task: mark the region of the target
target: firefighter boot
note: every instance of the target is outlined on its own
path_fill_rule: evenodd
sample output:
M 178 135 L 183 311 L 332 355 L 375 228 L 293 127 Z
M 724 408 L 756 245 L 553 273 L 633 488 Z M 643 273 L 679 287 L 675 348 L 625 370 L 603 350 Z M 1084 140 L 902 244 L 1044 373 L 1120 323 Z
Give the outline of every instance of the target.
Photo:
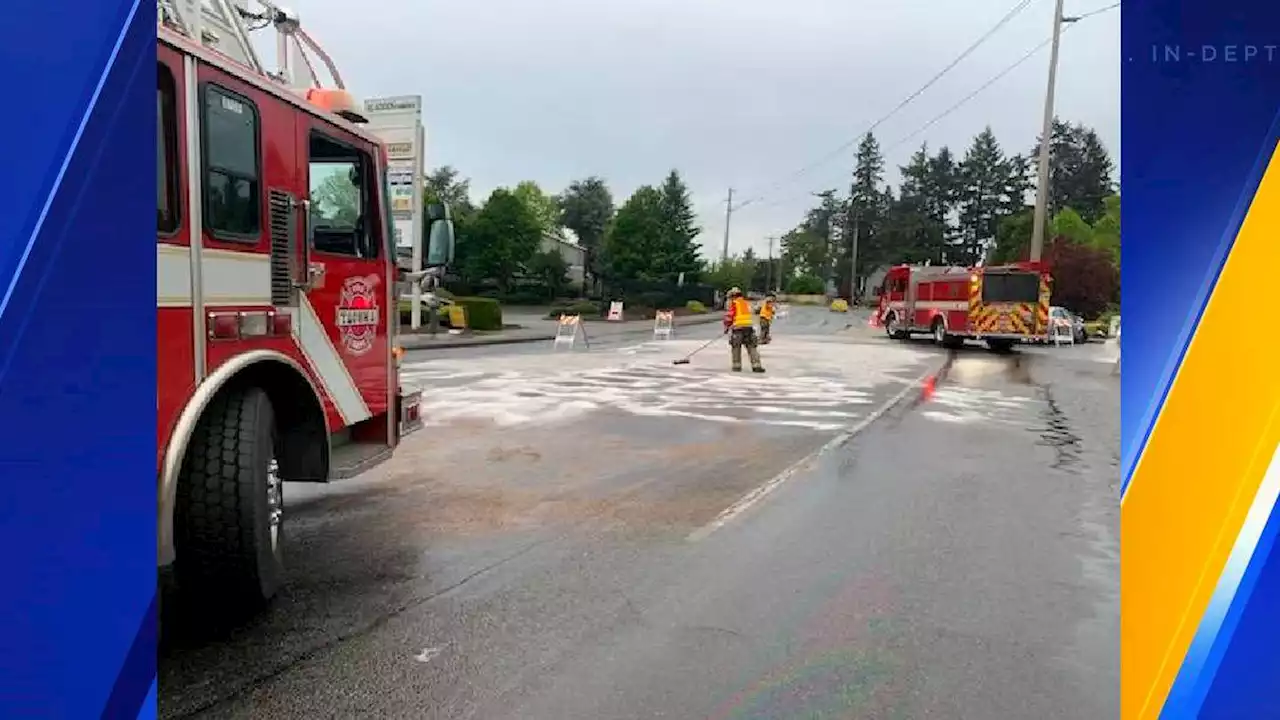
M 762 365 L 759 352 L 755 342 L 750 341 L 745 343 L 749 359 L 752 367 L 752 371 L 756 373 L 763 373 L 765 371 Z M 754 341 L 754 338 L 749 339 Z

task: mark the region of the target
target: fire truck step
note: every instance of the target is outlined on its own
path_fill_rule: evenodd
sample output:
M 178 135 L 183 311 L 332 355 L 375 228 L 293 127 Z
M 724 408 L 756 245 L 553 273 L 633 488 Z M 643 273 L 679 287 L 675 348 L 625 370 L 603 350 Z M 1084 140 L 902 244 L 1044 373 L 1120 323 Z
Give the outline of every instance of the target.
M 351 478 L 364 472 L 380 464 L 391 457 L 394 449 L 382 443 L 349 443 L 333 448 L 332 455 L 330 476 L 332 480 L 339 480 Z

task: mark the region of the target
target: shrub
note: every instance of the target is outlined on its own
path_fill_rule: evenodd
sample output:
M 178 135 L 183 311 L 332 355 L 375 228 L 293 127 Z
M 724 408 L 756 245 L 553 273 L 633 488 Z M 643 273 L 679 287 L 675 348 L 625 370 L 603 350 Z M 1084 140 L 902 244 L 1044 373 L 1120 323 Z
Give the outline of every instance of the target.
M 580 315 L 585 318 L 596 317 L 601 315 L 601 304 L 590 300 L 571 300 L 573 301 L 561 302 L 553 305 L 547 316 L 551 318 L 557 318 L 561 315 Z
M 503 324 L 501 304 L 492 298 L 476 297 L 455 297 L 454 302 L 466 310 L 467 324 L 470 329 L 483 331 L 492 330 L 502 330 Z
M 790 279 L 787 284 L 787 292 L 791 294 L 805 295 L 806 294 L 821 294 L 825 292 L 825 284 L 820 278 L 809 275 L 800 275 Z
M 411 325 L 412 315 L 412 301 L 408 300 L 401 300 L 398 305 L 398 310 L 399 322 L 401 326 L 407 327 Z M 420 318 L 424 327 L 429 323 L 429 310 L 425 304 L 423 304 Z M 447 323 L 447 306 L 441 306 L 438 311 L 442 324 Z
M 690 313 L 699 314 L 706 313 L 707 309 L 704 304 L 696 300 L 691 300 L 686 304 L 686 308 Z

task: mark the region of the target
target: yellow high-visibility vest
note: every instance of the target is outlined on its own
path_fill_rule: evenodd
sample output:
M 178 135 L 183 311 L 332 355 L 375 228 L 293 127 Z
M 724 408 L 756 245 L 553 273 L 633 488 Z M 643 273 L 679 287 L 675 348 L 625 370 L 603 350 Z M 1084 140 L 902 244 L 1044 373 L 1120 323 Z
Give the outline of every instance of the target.
M 733 299 L 733 306 L 734 310 L 733 321 L 733 325 L 734 329 L 749 328 L 753 326 L 752 315 L 750 305 L 745 298 L 740 296 Z

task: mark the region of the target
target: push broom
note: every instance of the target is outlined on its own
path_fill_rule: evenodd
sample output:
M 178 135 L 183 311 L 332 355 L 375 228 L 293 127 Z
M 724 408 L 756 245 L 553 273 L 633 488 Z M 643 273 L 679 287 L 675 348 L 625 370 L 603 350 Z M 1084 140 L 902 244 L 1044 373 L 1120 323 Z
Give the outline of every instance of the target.
M 694 350 L 684 357 L 673 361 L 673 365 L 685 365 L 690 363 L 693 356 L 699 352 L 705 349 L 723 337 L 723 335 L 729 333 L 727 328 L 721 336 L 714 337 L 704 344 Z

